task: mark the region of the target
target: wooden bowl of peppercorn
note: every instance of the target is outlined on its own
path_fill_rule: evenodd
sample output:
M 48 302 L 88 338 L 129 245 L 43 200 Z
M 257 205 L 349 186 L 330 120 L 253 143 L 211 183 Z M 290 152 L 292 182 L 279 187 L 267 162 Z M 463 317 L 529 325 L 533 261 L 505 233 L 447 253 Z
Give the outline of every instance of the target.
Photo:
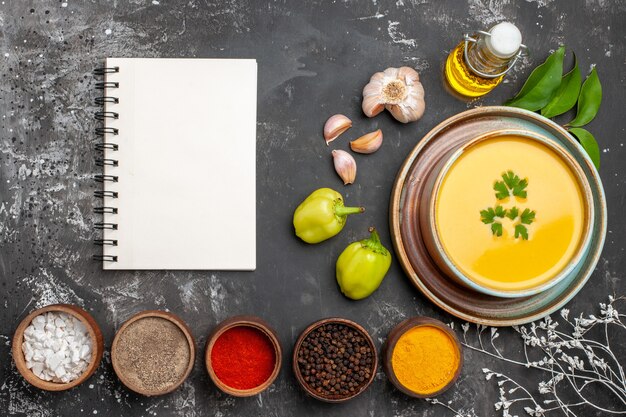
M 218 324 L 208 337 L 205 352 L 205 365 L 211 379 L 218 389 L 227 394 L 238 397 L 247 397 L 256 395 L 266 390 L 276 379 L 280 371 L 282 360 L 282 349 L 276 332 L 263 320 L 255 316 L 241 315 L 229 318 Z
M 342 318 L 328 318 L 312 323 L 302 332 L 295 345 L 293 355 L 293 371 L 300 385 L 307 394 L 318 400 L 331 403 L 339 403 L 347 401 L 357 396 L 366 390 L 374 380 L 378 363 L 378 357 L 376 348 L 371 337 L 363 327 L 350 320 Z

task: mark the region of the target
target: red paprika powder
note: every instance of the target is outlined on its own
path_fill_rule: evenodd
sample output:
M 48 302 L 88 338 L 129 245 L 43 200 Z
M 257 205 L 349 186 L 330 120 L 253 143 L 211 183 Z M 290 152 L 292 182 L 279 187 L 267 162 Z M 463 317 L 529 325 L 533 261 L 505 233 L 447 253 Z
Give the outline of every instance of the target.
M 250 326 L 237 326 L 227 330 L 218 337 L 211 350 L 211 362 L 214 373 L 221 382 L 232 388 L 243 390 L 255 388 L 266 382 L 274 370 L 276 359 L 274 347 L 267 335 L 260 330 Z

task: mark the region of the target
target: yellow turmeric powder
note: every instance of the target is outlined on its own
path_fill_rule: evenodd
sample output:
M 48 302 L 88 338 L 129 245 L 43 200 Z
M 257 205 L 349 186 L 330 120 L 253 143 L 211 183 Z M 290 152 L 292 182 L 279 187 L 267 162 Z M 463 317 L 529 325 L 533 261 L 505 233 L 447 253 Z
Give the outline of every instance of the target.
M 403 334 L 396 343 L 392 353 L 392 368 L 396 377 L 405 388 L 418 394 L 427 395 L 438 391 L 446 386 L 454 377 L 460 363 L 460 352 L 452 339 L 442 330 L 434 326 L 423 325 L 414 327 Z

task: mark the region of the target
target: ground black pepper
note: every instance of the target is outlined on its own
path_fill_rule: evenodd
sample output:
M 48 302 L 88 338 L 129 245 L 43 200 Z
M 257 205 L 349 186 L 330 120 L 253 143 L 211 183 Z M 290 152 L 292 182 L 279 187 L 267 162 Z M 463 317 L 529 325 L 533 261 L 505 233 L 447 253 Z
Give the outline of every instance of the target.
M 367 339 L 359 330 L 342 323 L 329 323 L 321 326 L 313 330 L 305 337 L 300 346 L 297 357 L 298 368 L 306 384 L 319 395 L 327 398 L 334 399 L 349 397 L 357 394 L 368 382 L 373 372 L 374 353 Z
M 129 382 L 145 391 L 156 393 L 165 390 L 178 383 L 184 377 L 190 358 L 190 352 L 189 343 L 185 335 L 177 325 L 168 320 L 158 317 L 144 317 L 132 323 L 120 334 L 116 354 L 120 372 L 127 378 Z

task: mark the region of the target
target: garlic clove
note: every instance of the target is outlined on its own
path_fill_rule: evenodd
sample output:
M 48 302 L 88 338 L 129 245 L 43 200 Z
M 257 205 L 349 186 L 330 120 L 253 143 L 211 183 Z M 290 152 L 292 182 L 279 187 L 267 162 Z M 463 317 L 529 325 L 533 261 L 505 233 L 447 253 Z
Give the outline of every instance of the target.
M 383 135 L 381 129 L 366 134 L 355 140 L 350 142 L 350 146 L 353 151 L 358 153 L 369 154 L 376 152 L 381 146 L 383 141 Z
M 354 183 L 356 176 L 356 162 L 352 156 L 348 152 L 341 150 L 333 150 L 332 153 L 334 165 L 335 169 L 337 173 L 343 181 L 345 186 L 346 185 Z
M 327 145 L 352 126 L 352 122 L 349 118 L 341 114 L 337 114 L 330 117 L 326 122 L 324 126 L 324 138 Z
M 386 81 L 391 80 L 399 78 L 398 77 L 399 68 L 392 67 L 388 67 L 390 68 L 385 69 L 382 73 Z
M 409 86 L 415 85 L 419 83 L 419 74 L 412 68 L 404 66 L 406 67 L 400 67 L 397 74 L 397 78 L 404 79 L 406 85 Z
M 363 90 L 363 97 L 362 108 L 367 117 L 374 117 L 385 109 L 385 103 L 381 100 L 380 93 L 385 75 L 381 72 L 377 72 L 370 79 L 370 81 Z
M 362 104 L 362 109 L 364 113 L 367 117 L 373 117 L 379 114 L 385 107 L 384 103 L 380 101 L 379 97 L 375 95 L 371 95 L 369 96 L 364 96 Z

